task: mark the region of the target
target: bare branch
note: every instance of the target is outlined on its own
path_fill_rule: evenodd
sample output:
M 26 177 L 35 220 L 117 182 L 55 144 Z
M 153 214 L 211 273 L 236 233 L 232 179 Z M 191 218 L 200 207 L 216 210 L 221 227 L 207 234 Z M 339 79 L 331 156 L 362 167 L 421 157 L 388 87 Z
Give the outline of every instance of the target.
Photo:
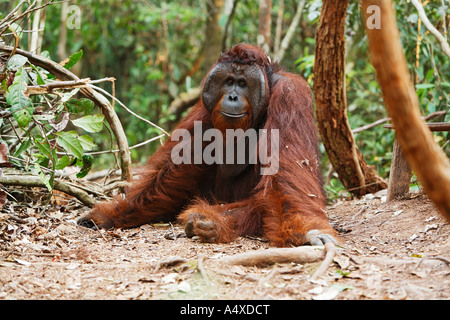
M 155 127 L 161 131 L 166 135 L 169 136 L 169 133 L 165 130 L 159 126 L 148 120 L 142 117 L 135 113 L 126 106 L 119 100 L 110 94 L 106 91 L 96 86 L 90 85 L 90 87 L 108 96 L 117 102 L 128 112 L 137 118 Z
M 299 4 L 298 5 L 295 15 L 286 33 L 286 34 L 281 43 L 279 51 L 274 54 L 274 60 L 280 63 L 284 56 L 286 49 L 288 48 L 297 27 L 300 22 L 302 14 L 303 9 L 306 3 L 306 0 L 301 0 Z
M 318 246 L 299 246 L 301 247 L 289 248 L 272 248 L 264 250 L 257 250 L 222 258 L 221 261 L 225 263 L 233 265 L 254 266 L 265 266 L 277 263 L 287 263 L 291 262 L 298 263 L 307 263 L 318 262 L 324 258 L 324 251 L 322 247 Z
M 44 183 L 38 176 L 26 175 L 4 175 L 0 177 L 0 184 L 7 186 L 13 186 L 36 187 L 41 187 L 46 188 Z M 61 191 L 75 197 L 80 201 L 87 206 L 92 207 L 95 205 L 96 201 L 91 198 L 88 193 L 80 188 L 73 185 L 69 184 L 64 181 L 59 179 L 54 179 L 54 189 Z
M 423 22 L 425 26 L 435 37 L 440 43 L 442 48 L 442 50 L 450 59 L 450 47 L 447 41 L 443 35 L 433 26 L 426 15 L 426 14 L 420 2 L 416 0 L 411 0 L 411 3 L 414 5 L 418 12 L 418 14 L 420 18 Z

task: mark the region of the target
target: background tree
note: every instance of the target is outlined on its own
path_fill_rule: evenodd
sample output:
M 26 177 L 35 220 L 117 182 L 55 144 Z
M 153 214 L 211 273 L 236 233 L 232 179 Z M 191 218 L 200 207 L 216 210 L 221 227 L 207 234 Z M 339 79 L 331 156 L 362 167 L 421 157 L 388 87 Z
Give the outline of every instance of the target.
M 102 88 L 113 94 L 135 112 L 167 129 L 177 122 L 178 116 L 169 110 L 169 106 L 180 97 L 181 93 L 190 93 L 198 87 L 204 74 L 201 69 L 203 65 L 202 52 L 206 38 L 206 28 L 209 0 L 150 1 L 114 0 L 103 1 L 85 0 L 71 0 L 69 5 L 76 5 L 81 11 L 81 24 L 79 28 L 69 29 L 60 21 L 63 10 L 63 2 L 46 7 L 45 27 L 43 31 L 42 54 L 57 61 L 64 60 L 58 54 L 59 39 L 62 27 L 66 32 L 66 58 L 76 52 L 83 50 L 83 57 L 72 70 L 81 78 L 97 79 L 101 77 L 111 76 L 116 78 L 115 85 L 99 84 Z M 450 60 L 444 53 L 440 42 L 428 31 L 410 0 L 397 0 L 394 4 L 400 35 L 404 49 L 407 66 L 416 90 L 422 116 L 449 109 L 449 78 Z M 368 59 L 368 47 L 359 0 L 349 0 L 345 24 L 345 77 L 341 78 L 345 84 L 348 124 L 352 130 L 362 128 L 388 116 L 384 106 L 380 88 L 376 80 L 373 66 Z M 306 78 L 310 85 L 314 86 L 315 35 L 322 6 L 321 0 L 302 0 L 288 1 L 272 0 L 271 27 L 273 37 L 270 52 L 274 56 L 280 51 L 281 43 L 289 34 L 293 34 L 280 61 L 287 70 L 297 72 Z M 257 44 L 260 11 L 259 0 L 226 0 L 217 14 L 217 24 L 223 29 L 226 47 L 242 42 Z M 374 167 L 381 177 L 388 178 L 395 132 L 379 125 L 366 130 L 355 130 L 354 141 L 367 164 Z M 158 130 L 130 114 L 115 104 L 130 145 L 135 145 L 159 134 Z M 447 1 L 431 1 L 421 3 L 429 21 L 444 36 L 448 34 L 450 18 Z M 348 194 L 336 173 L 331 170 L 326 187 L 330 197 L 337 197 Z M 133 161 L 143 163 L 160 143 L 156 141 L 130 151 Z M 21 20 L 17 34 L 21 37 L 21 47 L 28 50 L 32 18 Z M 109 155 L 95 157 L 94 169 L 114 167 L 115 158 Z M 0 0 L 0 20 L 21 1 Z M 99 142 L 98 150 L 110 148 L 110 137 L 108 133 L 98 133 L 99 137 L 92 137 Z M 435 133 L 434 138 L 450 155 L 450 146 L 447 133 Z M 322 145 L 324 171 L 330 167 L 330 161 Z M 2 39 L 8 41 L 14 39 L 10 31 L 2 33 Z M 435 119 L 435 121 L 449 121 L 448 114 Z M 297 27 L 290 28 L 299 17 Z M 417 186 L 413 177 L 413 187 Z
M 316 32 L 316 45 L 314 71 L 314 87 L 316 103 L 316 112 L 318 124 L 327 155 L 344 186 L 353 193 L 359 196 L 386 188 L 387 184 L 378 176 L 377 172 L 364 161 L 357 147 L 347 119 L 346 83 L 345 78 L 345 24 L 348 5 L 348 0 L 328 0 L 323 3 L 319 25 Z
M 272 0 L 260 0 L 259 5 L 260 14 L 259 15 L 259 21 L 257 41 L 257 45 L 261 47 L 266 53 L 270 53 L 271 39 L 271 27 L 272 21 L 271 17 L 272 11 Z

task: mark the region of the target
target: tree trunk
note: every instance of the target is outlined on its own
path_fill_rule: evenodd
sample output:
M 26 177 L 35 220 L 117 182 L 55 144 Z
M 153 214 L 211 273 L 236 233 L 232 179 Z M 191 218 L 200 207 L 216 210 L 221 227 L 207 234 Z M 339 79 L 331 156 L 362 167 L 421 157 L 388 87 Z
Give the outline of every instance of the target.
M 257 45 L 260 47 L 268 54 L 270 53 L 271 35 L 271 22 L 272 0 L 260 0 L 259 3 L 260 12 L 259 17 L 259 21 L 257 41 Z
M 274 55 L 273 56 L 275 61 L 279 63 L 283 58 L 285 54 L 286 50 L 289 46 L 294 34 L 298 29 L 297 28 L 300 22 L 302 15 L 306 2 L 306 0 L 300 0 L 300 1 L 297 7 L 296 12 L 286 33 L 282 41 L 281 42 L 277 51 L 274 51 Z
M 426 192 L 442 214 L 450 221 L 450 162 L 442 150 L 435 142 L 432 134 L 421 117 L 418 100 L 410 78 L 395 18 L 392 1 L 380 0 L 362 0 L 362 8 L 367 22 L 366 27 L 372 59 L 372 63 L 377 73 L 377 78 L 381 88 L 385 104 L 396 130 L 396 135 L 403 152 L 412 168 L 416 173 Z M 375 14 L 380 20 L 378 27 L 374 24 L 369 24 L 369 19 L 373 20 Z
M 283 18 L 284 10 L 284 0 L 279 0 L 279 6 L 277 14 L 277 18 L 275 35 L 273 52 L 276 53 L 280 50 L 281 39 L 282 31 Z
M 344 186 L 356 196 L 361 196 L 367 193 L 372 193 L 387 188 L 386 182 L 378 175 L 376 171 L 365 162 L 358 150 L 348 122 L 345 82 L 345 38 L 344 34 L 345 28 L 346 11 L 348 6 L 348 0 L 324 0 L 316 35 L 315 61 L 314 68 L 314 87 L 316 103 L 316 112 L 319 129 L 326 152 L 330 161 Z
M 395 139 L 393 149 L 393 153 L 389 178 L 389 183 L 388 190 L 387 201 L 391 201 L 403 196 L 409 193 L 411 176 L 412 174 L 409 164 L 405 158 L 397 139 Z
M 66 48 L 67 40 L 67 27 L 68 9 L 69 3 L 64 1 L 61 5 L 61 10 L 60 21 L 59 32 L 58 48 L 57 50 L 59 62 L 66 58 L 68 57 Z
M 39 32 L 39 28 L 41 13 L 40 15 L 42 8 L 35 13 L 33 20 L 32 29 L 31 41 L 29 47 L 29 51 L 38 54 L 37 50 L 38 48 Z M 37 0 L 36 6 L 38 7 L 42 5 L 42 0 Z
M 204 49 L 204 56 L 202 74 L 206 74 L 211 66 L 217 61 L 221 52 L 222 46 L 222 29 L 219 24 L 219 18 L 223 8 L 224 4 L 224 0 L 206 0 L 207 6 L 207 17 L 205 33 Z

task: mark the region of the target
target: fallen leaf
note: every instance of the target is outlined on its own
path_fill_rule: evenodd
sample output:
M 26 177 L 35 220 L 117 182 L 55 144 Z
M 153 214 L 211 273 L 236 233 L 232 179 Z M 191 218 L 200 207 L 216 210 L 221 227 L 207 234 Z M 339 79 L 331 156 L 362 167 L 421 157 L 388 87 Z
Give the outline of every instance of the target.
M 165 283 L 174 283 L 176 278 L 178 277 L 178 273 L 171 273 L 167 275 L 162 278 L 162 282 Z
M 321 294 L 315 297 L 313 297 L 313 300 L 331 300 L 337 297 L 337 296 L 340 292 L 348 289 L 352 289 L 352 287 L 347 285 L 342 285 L 336 284 L 332 286 L 331 286 L 328 290 Z
M 33 265 L 29 262 L 24 260 L 14 258 L 14 261 L 19 264 L 25 266 L 30 266 Z

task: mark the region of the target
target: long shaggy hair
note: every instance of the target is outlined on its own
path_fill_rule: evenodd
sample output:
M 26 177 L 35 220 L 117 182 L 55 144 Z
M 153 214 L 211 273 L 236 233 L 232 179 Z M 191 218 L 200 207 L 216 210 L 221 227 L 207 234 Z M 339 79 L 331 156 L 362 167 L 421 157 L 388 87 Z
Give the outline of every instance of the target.
M 218 166 L 214 164 L 183 164 L 175 165 L 171 160 L 171 151 L 178 142 L 169 140 L 149 159 L 145 172 L 141 179 L 133 184 L 127 192 L 125 198 L 117 197 L 115 201 L 99 203 L 85 219 L 92 219 L 97 225 L 108 228 L 113 227 L 132 227 L 155 221 L 176 219 L 185 224 L 199 213 L 202 220 L 214 223 L 214 237 L 207 239 L 207 232 L 198 231 L 207 241 L 226 242 L 242 235 L 264 235 L 276 246 L 300 245 L 306 242 L 306 233 L 314 228 L 334 236 L 335 232 L 330 226 L 326 215 L 319 163 L 318 141 L 314 118 L 311 90 L 303 78 L 295 74 L 284 71 L 276 64 L 259 48 L 244 44 L 239 44 L 220 56 L 217 63 L 234 63 L 244 65 L 258 65 L 263 72 L 266 82 L 268 98 L 267 105 L 262 108 L 263 115 L 260 122 L 252 125 L 254 129 L 279 130 L 279 171 L 274 175 L 259 175 L 260 164 L 251 165 L 237 176 L 225 177 L 218 173 Z M 205 108 L 202 101 L 199 101 L 177 127 L 188 130 L 193 135 L 194 121 L 201 121 L 203 131 L 213 127 L 211 115 Z

